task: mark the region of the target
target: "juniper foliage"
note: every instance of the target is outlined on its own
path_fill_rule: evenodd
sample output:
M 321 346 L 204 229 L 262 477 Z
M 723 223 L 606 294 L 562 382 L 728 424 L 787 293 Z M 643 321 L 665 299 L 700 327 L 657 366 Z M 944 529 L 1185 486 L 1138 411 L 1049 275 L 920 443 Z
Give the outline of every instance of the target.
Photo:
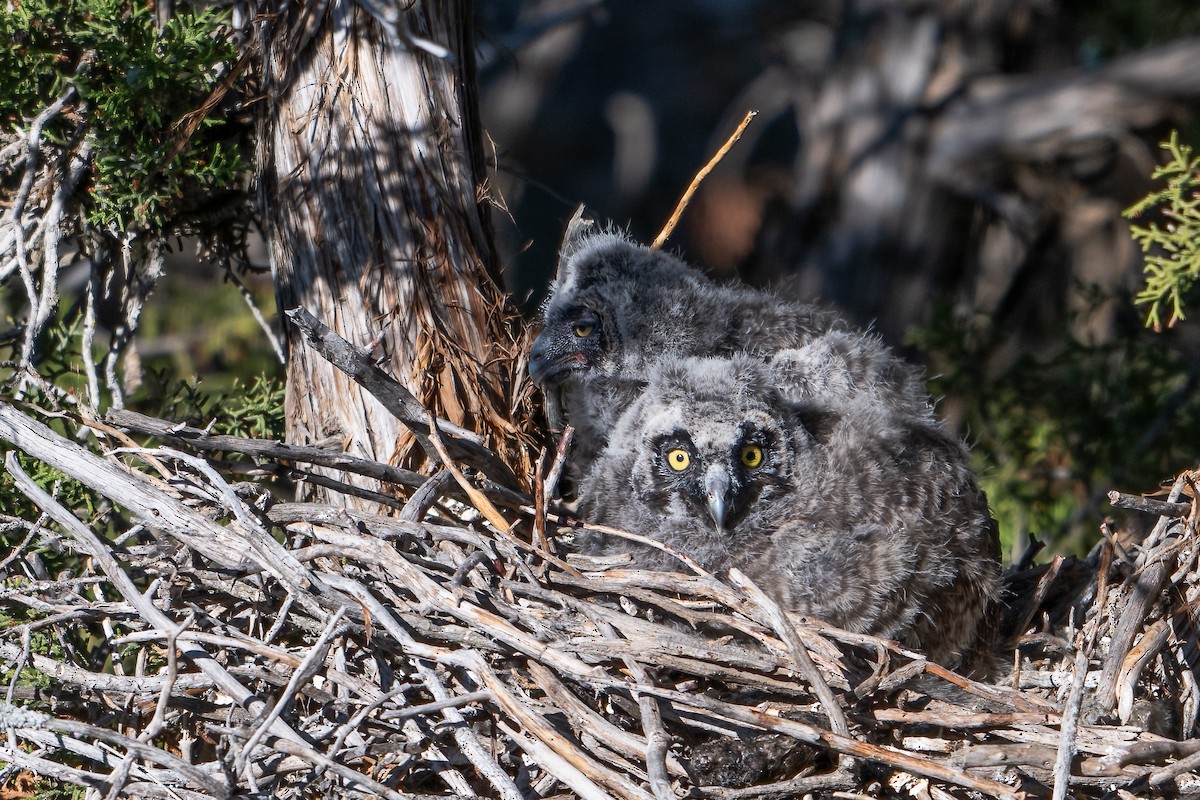
M 1137 304 L 1148 306 L 1146 321 L 1148 326 L 1158 330 L 1175 325 L 1177 321 L 1185 319 L 1185 301 L 1200 276 L 1200 156 L 1194 156 L 1192 147 L 1180 141 L 1178 131 L 1173 131 L 1168 140 L 1160 146 L 1170 154 L 1170 161 L 1154 169 L 1152 180 L 1164 182 L 1162 188 L 1156 189 L 1125 211 L 1127 218 L 1136 219 L 1153 214 L 1156 218 L 1143 225 L 1131 225 L 1131 232 L 1145 253 L 1145 285 L 1136 297 Z
M 71 88 L 73 99 L 42 131 L 49 145 L 71 149 L 84 139 L 90 141 L 92 154 L 88 177 L 75 200 L 84 206 L 87 226 L 122 231 L 134 226 L 171 233 L 216 192 L 237 191 L 248 168 L 237 143 L 237 129 L 221 114 L 214 114 L 209 101 L 218 101 L 225 87 L 221 82 L 235 66 L 237 52 L 228 32 L 229 11 L 221 7 L 182 8 L 159 29 L 150 3 L 119 0 L 25 0 L 0 12 L 0 55 L 0 125 L 9 132 L 20 129 Z

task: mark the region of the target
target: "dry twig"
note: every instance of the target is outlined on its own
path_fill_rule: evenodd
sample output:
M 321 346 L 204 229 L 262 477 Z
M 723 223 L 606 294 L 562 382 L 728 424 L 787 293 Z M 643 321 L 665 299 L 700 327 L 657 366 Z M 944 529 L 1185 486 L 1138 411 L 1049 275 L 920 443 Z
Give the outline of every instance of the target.
M 6 462 L 11 479 L 46 515 L 26 528 L 82 553 L 78 574 L 5 588 L 4 603 L 23 609 L 28 621 L 0 632 L 0 658 L 18 668 L 7 683 L 10 704 L 35 699 L 22 677 L 39 671 L 57 698 L 53 717 L 0 714 L 7 735 L 0 760 L 112 796 L 204 798 L 254 792 L 297 798 L 314 785 L 326 796 L 525 797 L 565 790 L 579 796 L 664 800 L 694 790 L 719 798 L 784 797 L 807 791 L 868 791 L 869 776 L 889 775 L 897 787 L 916 780 L 936 798 L 965 789 L 996 797 L 1019 797 L 1021 786 L 1052 785 L 1060 796 L 1097 797 L 1111 786 L 1200 788 L 1194 747 L 1111 720 L 1177 691 L 1180 705 L 1194 702 L 1196 643 L 1188 619 L 1197 598 L 1197 533 L 1177 518 L 1165 519 L 1136 554 L 1136 572 L 1119 560 L 1096 559 L 1106 589 L 1076 609 L 1078 660 L 1072 665 L 1046 643 L 1065 639 L 1062 630 L 1026 637 L 1018 689 L 969 680 L 888 642 L 822 625 L 798 631 L 774 604 L 746 585 L 749 597 L 703 570 L 674 574 L 567 563 L 530 543 L 536 523 L 552 539 L 564 517 L 529 498 L 446 470 L 431 479 L 325 451 L 228 437 L 120 412 L 109 419 L 124 429 L 151 432 L 175 446 L 225 454 L 217 463 L 175 450 L 130 447 L 98 457 L 9 405 L 0 404 L 0 439 L 86 485 L 125 513 L 119 544 L 106 538 L 27 477 L 10 452 Z M 394 518 L 310 503 L 281 503 L 256 488 L 252 506 L 221 471 L 235 468 L 231 455 L 355 468 L 410 496 Z M 764 732 L 797 746 L 846 757 L 840 769 L 775 756 L 737 778 L 743 786 L 722 786 L 693 754 L 714 741 L 752 748 Z M 111 646 L 133 659 L 125 674 L 92 671 L 37 650 L 34 633 L 66 639 L 78 630 L 112 631 Z M 1077 598 L 1054 593 L 1061 563 L 1030 582 L 1034 610 L 1022 607 L 1018 624 L 1063 617 Z M 484 472 L 472 445 L 451 453 L 449 441 L 468 442 L 422 416 L 419 421 L 445 462 Z M 0 560 L 5 576 L 30 567 L 28 543 Z M 920 696 L 937 682 L 960 693 L 961 706 Z M 1088 686 L 1111 687 L 1112 704 L 1082 704 Z M 139 456 L 160 471 L 154 478 L 116 460 Z M 185 733 L 185 753 L 174 752 L 167 730 Z M 92 722 L 102 701 L 114 704 L 104 723 Z M 165 653 L 161 675 L 140 667 Z M 1196 733 L 1185 707 L 1180 739 Z
M 694 177 L 681 197 L 671 215 L 661 231 L 655 238 L 650 246 L 654 249 L 660 249 L 674 230 L 682 214 L 689 204 L 700 184 L 724 157 L 739 139 L 753 118 L 757 115 L 758 111 L 752 110 L 747 112 L 745 116 L 730 136 L 714 155 L 700 170 Z

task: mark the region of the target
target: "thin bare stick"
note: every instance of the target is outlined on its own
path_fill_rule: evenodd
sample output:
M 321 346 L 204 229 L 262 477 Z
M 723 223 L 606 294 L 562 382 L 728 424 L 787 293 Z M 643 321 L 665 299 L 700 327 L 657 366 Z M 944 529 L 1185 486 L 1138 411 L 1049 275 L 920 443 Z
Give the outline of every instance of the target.
M 832 750 L 889 765 L 910 772 L 978 791 L 1001 800 L 1018 800 L 1018 790 L 992 780 L 977 778 L 940 762 L 891 747 L 882 746 L 839 735 L 808 724 L 775 716 L 756 709 L 725 702 L 700 695 L 615 681 L 605 681 L 609 686 L 622 688 L 629 692 L 642 691 L 667 699 L 673 703 L 713 711 L 730 719 L 788 735 L 812 744 L 822 745 Z
M 462 752 L 497 790 L 503 800 L 521 800 L 523 795 L 512 780 L 498 765 L 465 722 L 463 716 L 455 706 L 442 708 L 446 720 L 453 725 L 454 737 Z M 401 642 L 408 651 L 426 658 L 436 658 L 441 650 L 420 644 L 364 586 L 348 578 L 331 578 L 327 581 L 334 583 L 362 604 L 394 636 Z M 418 660 L 414 662 L 416 672 L 436 700 L 440 702 L 450 699 L 451 695 L 442 680 L 432 668 Z
M 456 466 L 447 451 L 437 430 L 436 419 L 431 415 L 427 415 L 429 440 L 443 464 L 470 499 L 474 505 L 497 530 L 502 533 L 507 533 L 512 526 L 486 496 L 470 482 Z
M 1054 784 L 1052 800 L 1065 800 L 1069 789 L 1071 765 L 1075 754 L 1078 723 L 1084 688 L 1084 680 L 1087 674 L 1088 658 L 1083 647 L 1079 647 L 1075 655 L 1074 676 L 1070 694 L 1064 709 L 1057 755 L 1054 771 Z
M 611 800 L 613 799 L 580 770 L 539 740 L 521 733 L 501 720 L 496 726 L 516 745 L 547 768 L 552 775 L 569 788 L 582 800 Z
M 580 526 L 587 530 L 592 530 L 649 546 L 675 557 L 698 575 L 702 577 L 712 577 L 712 573 L 709 572 L 688 556 L 669 546 L 654 539 L 613 527 L 599 524 L 586 523 Z
M 1140 511 L 1151 514 L 1163 516 L 1181 517 L 1187 514 L 1191 508 L 1191 503 L 1169 502 L 1120 492 L 1112 489 L 1108 494 L 1109 502 L 1116 507 Z
M 543 550 L 549 550 L 550 546 L 546 531 L 546 507 L 547 503 L 545 488 L 546 473 L 545 472 L 547 452 L 545 448 L 540 448 L 535 465 L 533 495 L 534 514 L 532 540 L 533 545 Z M 545 574 L 543 566 L 540 576 L 544 578 Z
M 88 487 L 102 516 L 87 526 L 48 491 L 46 524 L 0 516 L 0 532 L 24 543 L 0 559 L 0 603 L 20 612 L 0 643 L 0 662 L 45 675 L 64 726 L 13 727 L 22 711 L 0 712 L 0 759 L 98 789 L 96 795 L 198 800 L 225 794 L 278 794 L 299 779 L 332 782 L 343 793 L 416 796 L 440 779 L 436 794 L 510 799 L 559 793 L 660 800 L 685 787 L 726 800 L 781 799 L 802 793 L 844 789 L 847 798 L 877 793 L 871 782 L 892 775 L 891 791 L 945 800 L 959 788 L 1008 797 L 1054 782 L 1082 800 L 1112 789 L 1200 791 L 1194 741 L 1172 742 L 1128 724 L 1085 724 L 1068 716 L 1114 658 L 1121 717 L 1148 695 L 1179 707 L 1180 734 L 1192 735 L 1200 694 L 1190 669 L 1198 654 L 1189 619 L 1197 592 L 1200 531 L 1170 518 L 1127 559 L 1109 559 L 1105 548 L 1088 561 L 1017 567 L 1012 588 L 1024 600 L 1010 624 L 1029 621 L 1014 689 L 963 678 L 895 642 L 813 621 L 801 626 L 748 589 L 687 570 L 651 571 L 578 556 L 581 573 L 551 556 L 530 572 L 534 546 L 495 532 L 451 474 L 407 477 L 418 489 L 399 518 L 312 503 L 279 502 L 246 463 L 264 457 L 298 463 L 301 451 L 130 416 L 131 428 L 173 437 L 193 454 L 131 448 L 155 468 L 87 451 L 68 438 L 83 430 L 78 413 L 36 411 L 59 427 L 58 434 L 13 404 L 0 402 L 0 438 Z M 135 644 L 137 668 L 94 673 L 74 663 L 80 627 L 123 634 L 105 643 L 115 653 Z M 436 424 L 441 443 L 469 479 L 510 521 L 535 512 L 530 498 L 496 490 L 465 470 L 478 460 L 455 448 L 455 434 Z M 736 737 L 746 749 L 729 752 L 757 772 L 742 789 L 722 789 L 724 765 L 698 758 L 697 744 L 722 747 Z M 791 765 L 807 749 L 788 738 L 880 767 L 821 775 Z M 257 734 L 269 709 L 246 692 L 281 700 L 271 727 L 294 731 L 306 745 Z M 46 543 L 81 555 L 54 581 L 38 557 Z M 184 731 L 210 731 L 218 748 L 184 736 L 159 753 L 165 723 Z M 40 701 L 46 689 L 20 681 L 4 684 L 15 704 Z M 922 697 L 937 682 L 964 689 L 972 703 Z M 1085 643 L 1093 673 L 1061 660 L 1071 641 Z M 146 641 L 167 647 L 165 671 L 148 673 Z M 470 566 L 485 561 L 503 572 L 499 580 L 464 579 Z M 577 521 L 543 506 L 546 536 Z M 844 733 L 823 715 L 854 697 Z M 133 444 L 117 428 L 84 418 L 116 446 Z M 1144 576 L 1161 566 L 1163 589 L 1142 600 Z M 65 654 L 43 655 L 37 637 L 58 637 Z M 338 639 L 325 655 L 313 646 L 333 625 Z M 814 675 L 823 678 L 835 702 L 820 697 Z M 240 750 L 248 751 L 242 773 L 229 768 Z M 1089 580 L 1089 595 L 1058 591 Z M 97 726 L 68 729 L 73 719 L 98 720 Z M 223 453 L 218 459 L 199 459 L 196 447 Z M 13 472 L 15 486 L 28 490 L 28 478 Z M 72 759 L 94 771 L 66 769 Z M 1122 641 L 1130 624 L 1137 644 Z M 221 649 L 219 666 L 205 655 Z
M 175 682 L 178 677 L 178 661 L 176 649 L 176 644 L 179 634 L 191 627 L 195 619 L 195 612 L 189 614 L 179 625 L 168 631 L 165 645 L 167 662 L 167 668 L 163 684 L 153 718 L 148 726 L 138 737 L 139 741 L 150 742 L 166 725 L 166 713 Z
M 588 754 L 580 750 L 572 741 L 562 734 L 541 715 L 532 710 L 499 677 L 478 652 L 461 649 L 442 657 L 441 662 L 465 667 L 493 692 L 496 703 L 509 718 L 516 722 L 540 744 L 544 745 L 573 770 L 586 777 L 587 781 L 580 788 L 591 796 L 597 783 L 625 797 L 640 800 L 651 800 L 649 795 L 616 771 L 601 764 Z M 524 749 L 528 749 L 524 743 L 516 742 Z M 574 789 L 581 790 L 564 779 Z
M 5 456 L 5 466 L 19 489 L 66 530 L 97 563 L 120 593 L 153 625 L 164 630 L 172 629 L 176 625 L 138 591 L 120 565 L 96 535 L 74 517 L 71 513 L 48 494 L 21 470 L 13 450 Z M 239 682 L 209 655 L 199 648 L 189 648 L 186 655 L 210 678 L 238 703 L 254 714 L 261 714 L 266 704 Z M 299 742 L 302 738 L 281 721 L 276 721 L 272 727 L 282 736 Z
M 24 231 L 24 214 L 25 206 L 36 179 L 42 131 L 46 124 L 61 112 L 68 102 L 74 98 L 76 91 L 74 85 L 70 85 L 56 100 L 33 119 L 26 137 L 25 172 L 16 195 L 12 202 L 9 215 L 15 236 L 16 252 L 31 309 L 21 353 L 21 366 L 26 367 L 30 364 L 36 339 L 49 318 L 50 309 L 44 305 L 48 291 L 52 297 L 56 294 L 53 289 L 57 284 L 58 264 L 45 263 L 43 273 L 43 292 L 38 292 L 33 281 L 31 266 L 26 249 L 26 239 Z
M 574 428 L 568 425 L 563 428 L 556 448 L 554 458 L 550 469 L 546 477 L 544 487 L 544 501 L 548 506 L 554 498 L 558 496 L 558 485 L 569 454 L 571 443 L 574 437 Z
M 797 668 L 813 689 L 828 716 L 833 732 L 849 737 L 849 727 L 844 711 L 824 678 L 817 669 L 791 621 L 785 616 L 781 608 L 746 575 L 734 567 L 730 572 L 730 578 L 734 585 L 746 591 L 754 602 L 761 608 L 772 627 L 785 643 Z
M 281 343 L 272 326 L 265 318 L 250 290 L 236 273 L 227 257 L 223 264 L 226 278 L 232 282 L 241 295 L 243 300 L 271 346 L 279 363 L 286 364 L 286 357 Z
M 659 699 L 651 695 L 638 692 L 636 696 L 641 716 L 644 734 L 647 742 L 645 760 L 650 786 L 656 800 L 676 800 L 666 765 L 666 760 L 670 745 L 670 739 L 663 725 L 662 716 L 659 707 Z M 632 678 L 640 686 L 651 686 L 650 678 L 645 668 L 634 658 L 627 656 L 622 659 Z M 609 624 L 601 620 L 598 624 L 604 635 L 614 640 L 618 638 L 615 629 Z
M 258 723 L 238 754 L 235 768 L 237 772 L 242 772 L 246 767 L 250 754 L 267 732 L 275 721 L 281 717 L 290 706 L 303 684 L 307 682 L 315 675 L 327 656 L 330 643 L 339 630 L 345 611 L 345 607 L 337 609 L 312 647 L 308 655 L 295 671 L 271 711 Z
M 86 378 L 88 403 L 91 409 L 98 410 L 101 406 L 99 376 L 93 353 L 97 320 L 96 307 L 100 291 L 100 283 L 98 273 L 99 266 L 93 263 L 90 268 L 89 284 L 85 300 L 84 316 L 81 334 L 81 357 Z
M 117 747 L 122 747 L 142 758 L 177 772 L 195 785 L 220 798 L 230 797 L 231 792 L 220 776 L 210 775 L 173 754 L 106 728 L 68 719 L 63 719 L 22 708 L 23 716 L 19 719 L 8 718 L 6 727 L 12 730 L 31 729 L 63 734 L 75 737 L 87 737 Z
M 285 315 L 305 335 L 305 341 L 334 366 L 341 370 L 381 402 L 391 414 L 413 433 L 431 461 L 438 462 L 439 456 L 428 440 L 428 412 L 406 388 L 376 365 L 362 348 L 343 339 L 304 308 L 285 310 Z M 451 436 L 443 442 L 447 450 L 485 472 L 496 481 L 510 487 L 516 487 L 519 483 L 509 467 L 493 452 L 482 446 L 478 436 L 444 420 L 437 419 L 437 430 Z
M 576 728 L 594 736 L 612 749 L 630 758 L 647 758 L 648 742 L 634 733 L 624 730 L 610 722 L 572 693 L 554 672 L 535 662 L 529 662 L 530 673 L 541 688 L 560 710 L 573 720 Z M 665 762 L 672 775 L 683 776 L 688 775 L 681 763 L 667 751 Z
M 1193 753 L 1165 767 L 1156 770 L 1149 775 L 1147 781 L 1151 787 L 1158 789 L 1167 786 L 1176 778 L 1186 773 L 1200 768 L 1200 753 Z
M 124 393 L 123 384 L 117 373 L 119 362 L 132 342 L 137 330 L 141 314 L 150 294 L 164 272 L 166 243 L 159 238 L 154 238 L 142 245 L 144 257 L 137 256 L 134 251 L 135 233 L 126 230 L 121 239 L 121 255 L 126 279 L 122 287 L 121 304 L 124 318 L 119 320 L 110 337 L 110 349 L 104 361 L 106 383 L 111 395 L 111 403 L 114 408 L 124 408 Z
M 700 184 L 722 159 L 739 139 L 750 122 L 757 114 L 757 110 L 750 110 L 731 135 L 712 157 L 694 177 L 676 206 L 667 222 L 651 244 L 651 249 L 660 249 L 669 237 L 677 225 L 682 214 L 691 201 Z
M 316 464 L 376 478 L 409 488 L 420 488 L 429 477 L 425 475 L 344 452 L 266 439 L 254 439 L 213 433 L 193 426 L 156 419 L 124 409 L 114 409 L 107 413 L 104 421 L 110 425 L 153 436 L 200 450 L 242 453 L 256 459 L 270 459 L 292 463 L 296 462 Z M 85 416 L 83 422 L 92 427 L 98 427 L 97 423 Z
M 410 800 L 407 796 L 398 792 L 360 772 L 333 761 L 318 751 L 313 749 L 306 744 L 276 737 L 274 734 L 269 734 L 266 743 L 271 747 L 285 753 L 297 756 L 315 766 L 323 767 L 349 783 L 363 786 L 378 796 L 393 800 Z M 215 725 L 208 725 L 208 731 L 234 737 L 246 735 L 242 730 Z
M 178 660 L 176 654 L 176 641 L 179 633 L 191 626 L 195 618 L 195 613 L 190 613 L 181 624 L 168 632 L 166 644 L 167 671 L 152 720 L 137 737 L 137 742 L 150 743 L 166 725 L 165 717 L 178 675 Z M 135 759 L 135 752 L 128 753 L 110 779 L 110 788 L 105 800 L 115 800 L 121 793 L 128 780 L 130 771 Z
M 58 280 L 60 255 L 59 246 L 61 240 L 63 219 L 68 213 L 71 198 L 90 162 L 91 144 L 86 140 L 80 144 L 78 152 L 67 156 L 69 166 L 55 187 L 52 200 L 41 221 L 42 249 L 42 284 L 37 306 L 37 314 L 32 314 L 26 324 L 27 331 L 39 336 L 42 329 L 48 324 L 59 301 L 58 292 Z

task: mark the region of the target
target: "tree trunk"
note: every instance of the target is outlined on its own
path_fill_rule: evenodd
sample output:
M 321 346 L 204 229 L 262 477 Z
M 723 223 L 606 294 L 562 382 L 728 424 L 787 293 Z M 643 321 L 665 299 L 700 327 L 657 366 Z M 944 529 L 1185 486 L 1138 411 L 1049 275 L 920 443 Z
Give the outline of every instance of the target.
M 322 3 L 283 2 L 263 25 L 263 77 L 267 101 L 261 116 L 259 175 L 280 311 L 303 305 L 349 342 L 368 349 L 432 412 L 482 435 L 520 475 L 527 474 L 527 436 L 510 422 L 530 395 L 520 362 L 525 347 L 498 285 L 488 218 L 476 101 L 470 1 L 420 0 L 384 20 L 376 3 L 329 0 Z M 419 468 L 424 457 L 412 438 L 378 402 L 304 345 L 302 338 L 289 329 L 286 408 L 288 441 L 305 445 L 336 437 L 338 449 L 385 462 Z M 378 489 L 369 479 L 355 478 L 357 484 Z

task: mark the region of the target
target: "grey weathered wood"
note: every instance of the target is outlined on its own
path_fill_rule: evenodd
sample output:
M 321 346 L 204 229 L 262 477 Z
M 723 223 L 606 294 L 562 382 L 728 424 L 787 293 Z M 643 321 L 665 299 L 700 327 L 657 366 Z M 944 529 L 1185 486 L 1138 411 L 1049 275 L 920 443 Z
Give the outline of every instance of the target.
M 1108 494 L 1110 503 L 1116 507 L 1130 509 L 1163 516 L 1181 517 L 1187 514 L 1192 507 L 1190 503 L 1171 503 L 1160 500 L 1120 492 L 1112 489 Z
M 418 473 L 349 454 L 313 446 L 297 445 L 279 441 L 247 438 L 213 433 L 190 425 L 162 420 L 124 409 L 112 409 L 105 417 L 106 423 L 137 433 L 153 435 L 157 438 L 207 451 L 235 452 L 252 457 L 316 464 L 358 473 L 414 489 L 424 484 L 428 477 Z
M 348 376 L 386 408 L 415 438 L 432 461 L 436 463 L 441 460 L 429 437 L 428 412 L 401 384 L 369 360 L 364 352 L 340 337 L 304 308 L 288 309 L 285 314 L 304 334 L 306 343 L 315 348 L 320 355 Z M 511 470 L 490 451 L 458 427 L 439 421 L 437 427 L 449 452 L 510 486 L 515 486 L 517 481 Z
M 10 404 L 0 402 L 0 438 L 33 457 L 48 464 L 115 501 L 151 527 L 169 528 L 176 537 L 218 565 L 229 568 L 249 568 L 256 562 L 250 543 L 237 535 L 236 529 L 223 527 L 202 515 L 194 513 L 178 500 L 153 486 L 149 478 L 114 461 L 103 459 L 31 418 Z
M 544 788 L 557 779 L 578 792 L 644 800 L 682 791 L 682 773 L 706 783 L 683 743 L 719 737 L 752 738 L 761 730 L 876 764 L 860 775 L 852 769 L 746 788 L 703 790 L 718 797 L 777 796 L 830 785 L 864 789 L 858 780 L 886 772 L 926 776 L 935 796 L 955 784 L 998 797 L 1020 796 L 1016 780 L 1050 781 L 1054 756 L 1062 751 L 1057 784 L 1077 796 L 1094 796 L 1101 781 L 1134 791 L 1139 781 L 1195 787 L 1193 747 L 1126 726 L 1075 724 L 1052 698 L 1056 681 L 1035 681 L 1030 692 L 970 682 L 885 641 L 820 625 L 795 628 L 803 646 L 840 703 L 857 693 L 845 734 L 826 726 L 817 690 L 793 671 L 787 638 L 754 621 L 762 614 L 717 576 L 701 578 L 630 570 L 576 571 L 549 559 L 544 574 L 523 568 L 532 551 L 515 539 L 490 536 L 477 511 L 447 504 L 410 521 L 332 505 L 276 503 L 266 517 L 287 531 L 282 545 L 261 541 L 266 528 L 210 464 L 167 449 L 137 451 L 162 477 L 137 474 L 111 457 L 88 454 L 12 406 L 0 405 L 0 437 L 89 484 L 115 506 L 135 502 L 101 521 L 154 517 L 158 527 L 135 527 L 113 544 L 22 475 L 17 484 L 51 514 L 44 536 L 74 541 L 78 578 L 0 587 L 0 600 L 32 612 L 0 642 L 0 658 L 44 672 L 58 690 L 56 721 L 0 717 L 19 743 L 59 749 L 53 759 L 82 758 L 99 773 L 66 772 L 53 760 L 28 758 L 0 736 L 0 758 L 89 786 L 106 775 L 132 797 L 146 779 L 196 785 L 228 775 L 230 792 L 273 791 L 296 770 L 317 769 L 349 789 L 396 797 L 423 784 L 384 786 L 359 763 L 365 747 L 410 752 L 456 795 L 523 797 L 525 775 Z M 179 649 L 179 674 L 100 675 L 31 651 L 30 634 L 102 623 L 122 626 L 113 648 Z M 272 728 L 247 757 L 246 770 L 227 773 L 211 752 L 179 753 L 202 774 L 184 775 L 172 759 L 139 746 L 154 694 L 184 726 L 198 726 L 237 749 L 257 719 Z M 1122 613 L 1140 623 L 1138 578 L 1113 571 L 1075 637 L 1094 662 L 1130 662 L 1120 681 L 1141 667 L 1125 655 Z M 70 720 L 97 705 L 96 693 L 130 695 L 132 709 L 120 734 L 71 725 Z M 1190 532 L 1165 526 L 1142 544 L 1142 573 L 1176 561 Z M 1184 641 L 1151 648 L 1139 641 L 1154 664 L 1137 684 L 1154 684 L 1160 669 L 1188 676 Z M 918 699 L 927 681 L 942 681 L 982 698 L 998 712 Z M 1064 666 L 1057 651 L 1040 658 L 1030 649 L 1022 674 L 1051 677 Z M 307 713 L 313 702 L 343 706 L 350 712 L 332 737 L 328 715 Z M 448 741 L 422 733 L 442 729 L 468 761 L 450 763 Z M 202 563 L 222 551 L 245 575 Z M 1148 607 L 1158 630 L 1173 607 L 1160 601 Z M 266 695 L 284 698 L 278 720 L 264 716 Z M 1101 674 L 1075 673 L 1075 700 Z M 979 769 L 999 764 L 1011 771 L 1003 783 Z M 463 575 L 484 560 L 497 579 Z M 216 797 L 225 790 L 215 785 L 201 795 L 179 786 L 181 797 Z M 77 584 L 94 568 L 110 587 Z M 477 732 L 489 722 L 497 733 L 496 751 Z M 312 638 L 337 628 L 327 649 Z M 1079 757 L 1070 761 L 1060 745 L 1069 739 Z M 288 742 L 289 730 L 321 746 Z M 6 564 L 23 564 L 25 542 Z M 170 430 L 171 424 L 150 420 L 142 427 Z M 338 607 L 346 614 L 339 624 L 328 621 Z M 1196 580 L 1181 569 L 1168 580 Z M 193 621 L 184 631 L 176 622 L 184 613 Z M 435 483 L 418 506 L 440 493 Z M 149 576 L 153 591 L 132 582 Z M 530 757 L 513 763 L 514 747 Z M 296 690 L 304 702 L 285 702 Z

